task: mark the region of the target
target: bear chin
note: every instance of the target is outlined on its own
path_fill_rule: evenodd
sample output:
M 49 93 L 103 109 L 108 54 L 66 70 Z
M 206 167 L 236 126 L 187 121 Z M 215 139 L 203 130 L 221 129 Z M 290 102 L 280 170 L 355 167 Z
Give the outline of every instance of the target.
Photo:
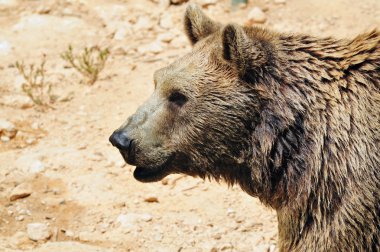
M 141 182 L 156 182 L 161 180 L 168 175 L 169 175 L 169 172 L 166 171 L 165 167 L 161 166 L 157 167 L 136 167 L 135 171 L 134 171 L 133 175 L 135 179 Z

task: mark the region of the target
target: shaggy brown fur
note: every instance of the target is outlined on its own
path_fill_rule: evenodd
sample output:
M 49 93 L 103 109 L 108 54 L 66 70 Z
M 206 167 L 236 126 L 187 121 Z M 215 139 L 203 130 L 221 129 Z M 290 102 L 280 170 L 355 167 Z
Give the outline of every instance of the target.
M 156 90 L 153 95 L 113 136 L 113 144 L 119 147 L 126 161 L 137 166 L 134 176 L 144 182 L 156 181 L 171 173 L 179 172 L 191 175 L 225 180 L 230 184 L 239 184 L 246 192 L 278 211 L 280 251 L 380 251 L 380 33 L 376 31 L 360 35 L 352 40 L 320 39 L 305 35 L 280 34 L 258 28 L 244 27 L 232 24 L 225 26 L 212 21 L 202 13 L 198 7 L 189 5 L 185 18 L 186 32 L 194 47 L 191 53 L 155 73 Z M 124 139 L 114 139 L 116 133 L 124 134 Z M 125 138 L 130 139 L 128 146 L 124 146 Z

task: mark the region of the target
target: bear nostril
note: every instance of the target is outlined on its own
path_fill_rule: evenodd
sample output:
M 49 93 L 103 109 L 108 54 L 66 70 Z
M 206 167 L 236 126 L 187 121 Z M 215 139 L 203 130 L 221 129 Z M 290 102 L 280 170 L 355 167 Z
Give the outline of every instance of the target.
M 131 144 L 132 140 L 129 138 L 128 137 L 126 133 L 122 131 L 116 131 L 110 136 L 109 140 L 113 146 L 114 146 L 121 150 L 129 151 Z

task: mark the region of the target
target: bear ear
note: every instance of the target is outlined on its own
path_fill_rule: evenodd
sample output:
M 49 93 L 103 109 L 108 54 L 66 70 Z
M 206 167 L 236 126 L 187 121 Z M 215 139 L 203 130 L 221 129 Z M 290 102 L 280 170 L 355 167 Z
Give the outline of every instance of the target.
M 249 70 L 253 70 L 257 69 L 261 66 L 266 63 L 267 59 L 267 53 L 261 42 L 257 40 L 250 38 L 247 34 L 243 27 L 235 24 L 228 24 L 223 30 L 222 35 L 223 53 L 224 59 L 234 65 L 238 70 L 241 75 L 245 75 Z
M 192 3 L 188 5 L 185 14 L 184 22 L 185 30 L 186 34 L 193 45 L 203 38 L 204 38 L 218 30 L 220 28 L 220 24 L 211 20 L 210 18 L 206 16 L 197 4 Z

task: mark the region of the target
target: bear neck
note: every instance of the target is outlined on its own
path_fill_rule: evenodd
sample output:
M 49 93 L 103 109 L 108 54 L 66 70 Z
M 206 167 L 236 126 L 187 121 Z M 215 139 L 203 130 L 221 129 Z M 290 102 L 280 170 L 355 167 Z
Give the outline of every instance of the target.
M 379 92 L 380 46 L 380 36 L 377 31 L 357 37 L 352 41 L 339 41 L 331 39 L 320 39 L 304 36 L 284 36 L 279 38 L 276 45 L 278 51 L 276 65 L 270 67 L 271 71 L 256 78 L 264 85 L 258 85 L 257 89 L 261 92 L 265 89 L 267 95 L 263 101 L 265 107 L 261 114 L 261 120 L 254 130 L 252 139 L 253 151 L 250 162 L 252 183 L 242 185 L 243 189 L 253 196 L 258 196 L 263 203 L 278 211 L 280 250 L 285 251 L 323 251 L 328 250 L 355 251 L 379 249 L 380 197 L 380 157 L 378 153 L 380 140 L 379 124 L 380 120 Z M 351 240 L 346 240 L 348 234 L 356 237 Z M 360 95 L 366 95 L 366 99 L 360 99 Z M 372 99 L 368 94 L 376 94 Z

